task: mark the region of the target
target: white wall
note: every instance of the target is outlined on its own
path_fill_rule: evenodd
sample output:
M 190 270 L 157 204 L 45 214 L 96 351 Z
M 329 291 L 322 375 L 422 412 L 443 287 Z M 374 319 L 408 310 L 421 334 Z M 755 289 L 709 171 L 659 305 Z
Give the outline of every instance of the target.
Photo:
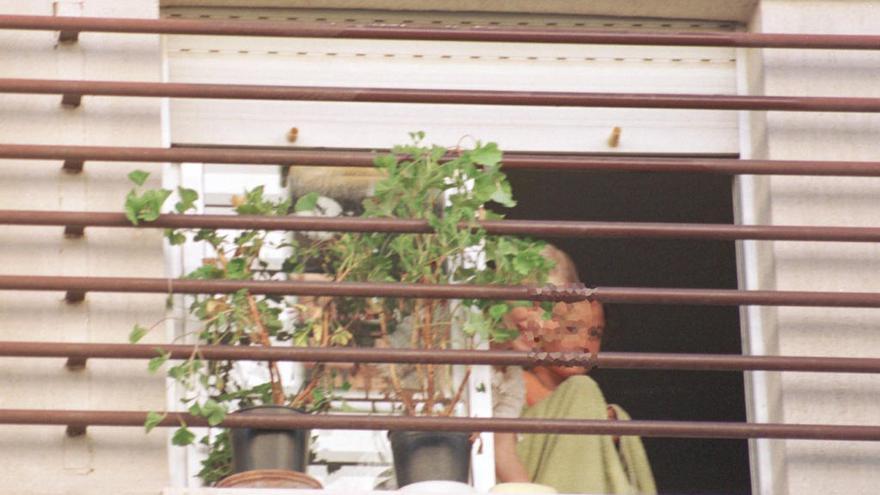
M 0 478 L 3 492 L 21 494 L 91 494 L 95 493 L 156 494 L 167 484 L 166 433 L 158 430 L 147 437 L 141 428 L 90 428 L 84 437 L 67 438 L 63 426 L 0 426 Z M 0 360 L 0 408 L 162 410 L 165 406 L 164 378 L 147 373 L 145 361 L 93 360 L 84 371 L 67 372 L 61 359 L 5 359 Z M 83 239 L 64 239 L 61 227 L 0 227 L 0 274 L 127 276 L 161 277 L 164 273 L 162 245 L 159 231 L 120 229 L 88 229 Z M 62 109 L 59 96 L 0 95 L 0 143 L 160 146 L 160 99 L 85 98 L 80 109 Z M 56 47 L 56 33 L 0 30 L 0 77 L 158 81 L 160 76 L 160 45 L 158 36 L 83 33 L 80 43 Z M 125 342 L 134 322 L 152 323 L 164 315 L 163 295 L 89 294 L 82 304 L 66 304 L 62 292 L 4 292 L 0 292 L 0 340 L 87 342 Z M 4 160 L 0 161 L 0 209 L 14 209 L 119 211 L 130 186 L 125 175 L 135 167 L 156 171 L 150 186 L 158 186 L 160 165 L 88 162 L 82 175 L 61 173 L 60 162 Z M 158 17 L 158 2 L 146 0 L 87 0 L 82 7 L 82 16 Z M 52 15 L 54 2 L 43 0 L 0 0 L 0 14 Z M 81 4 L 63 1 L 68 12 L 76 14 Z M 160 327 L 157 340 L 165 335 Z
M 880 116 L 873 114 L 797 113 L 769 112 L 752 115 L 752 132 L 747 141 L 755 156 L 773 159 L 876 160 L 880 152 Z M 751 92 L 771 95 L 880 96 L 880 54 L 876 51 L 764 50 L 749 57 Z M 880 291 L 880 245 L 867 244 L 780 242 L 765 244 L 759 251 L 760 287 L 781 290 Z M 761 181 L 765 196 L 758 195 L 759 215 L 775 224 L 808 225 L 876 226 L 880 180 L 864 178 L 776 177 Z M 785 456 L 772 458 L 773 484 L 764 484 L 761 493 L 821 494 L 875 493 L 880 463 L 880 444 L 868 442 L 773 441 Z M 880 357 L 880 311 L 874 309 L 780 308 L 762 315 L 766 331 L 763 338 L 770 354 Z M 784 373 L 775 389 L 772 382 L 767 390 L 768 416 L 790 423 L 877 424 L 880 420 L 877 396 L 880 391 L 880 377 L 872 375 Z M 750 28 L 760 32 L 876 34 L 880 31 L 880 1 L 763 0 Z

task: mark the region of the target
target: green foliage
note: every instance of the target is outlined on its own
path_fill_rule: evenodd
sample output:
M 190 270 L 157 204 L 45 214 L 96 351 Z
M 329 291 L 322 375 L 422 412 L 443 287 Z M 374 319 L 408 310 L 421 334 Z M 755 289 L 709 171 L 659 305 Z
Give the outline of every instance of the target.
M 192 444 L 196 438 L 195 434 L 190 431 L 184 424 L 176 430 L 172 438 L 172 444 L 178 446 L 184 446 Z
M 161 413 L 150 411 L 147 415 L 145 423 L 145 431 L 148 433 L 157 426 L 164 420 L 168 413 Z
M 179 213 L 184 213 L 192 209 L 195 209 L 195 203 L 198 198 L 198 194 L 195 190 L 181 187 L 177 188 L 180 201 L 175 204 L 175 210 Z
M 209 484 L 215 483 L 228 475 L 231 471 L 232 455 L 228 431 L 222 430 L 215 435 L 203 437 L 199 442 L 208 448 L 210 453 L 209 457 L 202 462 L 202 468 L 197 475 Z
M 478 144 L 472 150 L 455 150 L 422 144 L 424 133 L 412 133 L 413 142 L 374 160 L 385 177 L 375 185 L 375 194 L 364 201 L 364 216 L 427 220 L 433 231 L 419 234 L 348 233 L 316 238 L 270 236 L 268 231 L 254 229 L 227 233 L 213 229 L 165 230 L 165 238 L 173 245 L 205 241 L 214 253 L 185 277 L 202 280 L 269 280 L 275 277 L 265 256 L 267 249 L 287 248 L 291 254 L 280 267 L 283 277 L 303 273 L 307 267 L 317 267 L 335 281 L 394 281 L 431 284 L 513 284 L 542 282 L 551 264 L 541 256 L 542 242 L 508 236 L 488 236 L 477 221 L 502 217 L 487 210 L 489 205 L 515 206 L 510 184 L 501 169 L 502 153 L 494 143 Z M 257 296 L 242 290 L 234 293 L 190 296 L 187 312 L 201 324 L 192 333 L 198 344 L 258 346 L 287 341 L 296 346 L 353 346 L 369 325 L 385 339 L 411 314 L 417 347 L 430 349 L 449 345 L 451 320 L 461 321 L 465 333 L 483 341 L 504 341 L 516 335 L 500 323 L 512 304 L 487 301 L 466 301 L 454 307 L 443 301 L 385 298 L 336 298 L 312 303 L 311 307 L 273 296 Z M 340 390 L 334 373 L 321 364 L 314 367 L 299 390 L 288 390 L 278 378 L 250 387 L 236 381 L 230 373 L 234 362 L 202 360 L 197 348 L 191 356 L 168 367 L 167 374 L 183 387 L 182 406 L 214 427 L 197 441 L 211 451 L 199 475 L 209 484 L 228 474 L 231 456 L 227 431 L 216 428 L 231 410 L 259 405 L 285 404 L 310 412 L 327 411 Z M 289 200 L 276 201 L 266 197 L 262 186 L 232 198 L 237 214 L 277 216 L 314 211 L 320 196 L 315 192 L 301 196 L 293 206 Z M 125 212 L 131 223 L 155 220 L 172 191 L 157 189 L 140 192 L 136 187 L 126 197 Z M 421 373 L 422 395 L 431 397 L 423 408 L 408 407 L 409 414 L 434 414 L 454 406 L 451 391 L 426 381 L 431 373 Z M 178 188 L 174 209 L 179 215 L 195 209 L 199 196 L 191 189 Z M 195 443 L 196 436 L 183 424 L 172 437 L 175 446 Z M 147 366 L 153 372 L 165 365 L 170 355 L 160 350 Z M 149 330 L 136 324 L 129 337 L 132 343 L 140 341 Z M 139 171 L 128 176 L 138 186 L 143 186 L 149 175 Z M 151 429 L 165 416 L 151 412 L 144 427 Z M 286 310 L 296 315 L 293 321 L 282 322 L 281 313 Z
M 150 359 L 148 363 L 148 370 L 151 372 L 156 372 L 160 368 L 167 362 L 170 357 L 169 353 L 161 349 L 156 348 L 157 352 L 159 355 L 155 357 Z
M 139 194 L 133 189 L 126 198 L 124 209 L 125 215 L 134 225 L 138 225 L 139 221 L 154 221 L 160 216 L 162 206 L 171 193 L 171 191 L 165 189 L 149 190 Z
M 128 178 L 138 186 L 143 186 L 150 174 L 148 172 L 140 170 L 135 170 L 128 174 Z
M 206 418 L 210 426 L 215 426 L 222 422 L 227 413 L 226 406 L 213 399 L 207 399 L 203 404 L 193 403 L 190 407 L 189 412 L 194 415 Z
M 145 328 L 138 324 L 135 324 L 132 330 L 129 335 L 129 342 L 133 344 L 139 342 L 149 331 L 149 329 Z
M 294 207 L 294 211 L 297 212 L 311 211 L 315 209 L 317 202 L 319 198 L 319 194 L 315 192 L 311 192 L 299 198 L 296 203 Z

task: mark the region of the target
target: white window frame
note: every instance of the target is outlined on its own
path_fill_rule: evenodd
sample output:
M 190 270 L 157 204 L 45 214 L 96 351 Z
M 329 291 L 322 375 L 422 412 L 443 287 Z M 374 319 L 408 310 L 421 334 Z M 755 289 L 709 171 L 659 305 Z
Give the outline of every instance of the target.
M 583 140 L 568 139 L 571 145 L 563 151 L 643 153 L 669 153 L 682 154 L 689 150 L 696 154 L 719 152 L 715 148 L 722 148 L 721 152 L 735 151 L 726 137 L 717 141 L 709 140 L 697 140 L 683 145 L 681 141 L 696 132 L 702 132 L 705 136 L 708 131 L 690 129 L 682 132 L 672 132 L 673 137 L 669 138 L 663 123 L 657 124 L 649 114 L 661 110 L 619 109 L 588 109 L 591 115 L 600 114 L 596 124 L 585 128 Z M 193 101 L 175 100 L 173 107 L 166 99 L 163 110 L 164 145 L 169 146 L 174 142 L 186 142 L 208 144 L 231 144 L 230 139 L 242 137 L 237 135 L 222 132 L 218 134 L 207 126 L 196 128 L 192 132 L 181 138 L 175 135 L 175 129 L 180 127 L 170 112 L 175 108 L 192 108 L 200 103 Z M 491 372 L 489 367 L 474 367 L 469 388 L 470 415 L 481 417 L 491 416 Z M 191 474 L 198 471 L 195 451 L 181 453 L 185 449 L 169 448 L 169 461 L 172 473 L 172 487 L 199 486 L 198 480 Z M 474 456 L 473 469 L 475 487 L 480 491 L 485 491 L 495 483 L 494 462 L 494 446 L 490 435 L 483 435 L 482 454 Z M 165 167 L 164 184 L 173 190 L 178 185 L 185 185 L 200 191 L 200 197 L 205 198 L 203 183 L 199 178 L 203 172 L 200 164 L 174 164 Z M 559 144 L 553 141 L 547 144 L 537 141 L 522 144 L 522 125 L 516 124 L 507 133 L 497 138 L 503 148 L 510 150 L 523 149 L 534 151 L 561 151 Z M 644 50 L 650 50 L 659 57 L 665 56 L 675 58 L 675 54 L 683 51 L 689 54 L 701 52 L 688 47 L 616 47 L 624 54 L 639 54 Z M 173 247 L 166 246 L 166 257 L 169 276 L 178 276 L 184 273 L 185 257 L 197 256 L 191 253 L 184 255 Z M 460 106 L 445 106 L 439 110 L 441 118 L 452 128 L 468 120 L 467 115 L 456 120 L 449 116 L 461 112 L 474 111 Z M 624 123 L 624 133 L 621 147 L 612 149 L 606 148 L 607 136 L 618 123 Z M 272 140 L 252 140 L 246 136 L 233 144 L 266 146 L 286 145 L 283 141 L 283 133 L 279 132 Z M 627 88 L 605 87 L 579 89 L 579 85 L 567 87 L 560 86 L 559 90 L 624 92 Z M 171 55 L 164 49 L 164 69 L 163 80 L 178 82 L 180 79 L 173 79 L 170 73 Z M 232 112 L 237 110 L 266 104 L 266 102 L 227 102 Z M 643 124 L 647 126 L 646 138 L 632 132 L 629 123 L 636 127 Z M 303 145 L 329 146 L 333 144 L 332 140 L 325 139 L 312 142 L 306 140 Z M 401 135 L 389 136 L 390 142 L 370 144 L 376 146 L 381 146 L 401 141 L 405 136 Z M 451 141 L 443 144 L 454 145 L 455 141 L 447 131 L 441 129 L 441 141 Z M 459 50 L 458 56 L 465 56 L 467 49 L 455 44 L 447 44 L 444 48 Z M 537 124 L 536 129 L 541 130 L 541 126 L 553 122 L 551 113 L 545 113 L 544 121 Z M 554 45 L 553 51 L 563 50 L 569 57 L 574 49 L 566 46 Z M 294 102 L 301 110 L 319 107 L 307 102 Z M 344 111 L 338 115 L 334 109 L 328 107 L 336 120 L 330 124 L 337 124 L 344 115 Z M 510 43 L 507 48 L 503 45 L 497 45 L 489 50 L 504 54 L 505 49 L 510 49 Z M 476 388 L 480 382 L 487 385 L 487 393 L 477 393 Z M 687 115 L 685 111 L 674 111 L 663 111 L 667 115 Z M 660 135 L 649 132 L 652 126 L 665 129 Z M 189 37 L 187 42 L 200 46 L 197 37 Z M 232 42 L 227 38 L 218 38 L 228 48 Z M 505 109 L 493 108 L 502 114 L 499 120 L 505 120 L 504 115 Z M 307 41 L 317 46 L 328 40 Z M 169 401 L 177 402 L 173 392 L 169 392 Z M 336 40 L 331 40 L 332 46 L 345 46 Z M 169 338 L 177 334 L 173 328 L 169 328 Z M 167 47 L 169 43 L 168 37 L 163 37 L 163 44 Z M 544 127 L 544 136 L 552 135 L 548 129 Z M 667 88 L 655 92 L 676 92 Z M 627 63 L 629 59 L 625 55 L 621 62 L 614 63 Z M 566 123 L 570 129 L 576 119 Z M 526 48 L 534 50 L 537 45 L 531 44 Z M 706 115 L 720 115 L 709 110 Z M 414 85 L 400 84 L 390 84 L 403 87 Z M 266 42 L 261 39 L 256 39 L 258 44 Z M 567 19 L 571 21 L 571 16 L 559 16 Z M 653 62 L 658 59 L 652 58 L 645 63 Z M 386 108 L 400 108 L 390 104 Z M 481 20 L 492 14 L 483 14 Z M 730 23 L 710 23 L 714 25 L 721 25 Z M 337 84 L 355 86 L 364 84 Z M 387 124 L 385 130 L 395 127 Z M 312 80 L 302 84 L 315 84 Z M 453 87 L 447 84 L 438 87 Z M 275 105 L 286 102 L 271 102 Z M 292 126 L 299 123 L 291 120 Z M 354 105 L 376 105 L 359 103 Z M 607 52 L 608 47 L 600 47 Z M 646 28 L 650 29 L 651 25 L 647 23 Z M 199 205 L 203 212 L 204 204 Z M 409 18 L 420 14 L 412 14 Z M 201 187 L 193 187 L 197 183 Z M 184 470 L 181 466 L 189 466 Z M 482 44 L 481 49 L 488 45 Z M 258 82 L 250 81 L 252 85 Z M 596 49 L 588 47 L 583 49 Z

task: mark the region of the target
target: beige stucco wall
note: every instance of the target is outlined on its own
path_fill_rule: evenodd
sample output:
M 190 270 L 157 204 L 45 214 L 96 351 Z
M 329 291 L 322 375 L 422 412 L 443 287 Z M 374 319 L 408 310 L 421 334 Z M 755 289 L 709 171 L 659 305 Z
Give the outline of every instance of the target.
M 22 494 L 156 494 L 167 484 L 168 468 L 164 430 L 145 436 L 141 428 L 90 428 L 84 437 L 67 438 L 63 426 L 0 426 L 0 492 Z M 84 371 L 67 372 L 61 359 L 5 359 L 0 359 L 0 408 L 160 410 L 165 409 L 165 378 L 148 374 L 143 361 L 93 360 Z M 164 276 L 164 265 L 160 233 L 125 229 L 90 229 L 82 239 L 64 239 L 61 228 L 0 226 L 0 274 L 127 276 Z M 85 98 L 81 109 L 62 109 L 59 96 L 0 95 L 0 142 L 13 143 L 161 146 L 160 99 Z M 159 36 L 83 34 L 80 44 L 56 46 L 56 32 L 0 30 L 0 77 L 158 81 L 161 75 Z M 164 315 L 164 296 L 129 294 L 89 294 L 82 304 L 66 304 L 62 292 L 0 292 L 0 340 L 87 342 L 125 342 L 134 322 L 151 323 Z M 15 209 L 119 211 L 129 186 L 126 175 L 136 164 L 87 163 L 83 174 L 71 175 L 61 172 L 59 162 L 4 160 L 0 165 L 0 209 Z M 83 4 L 82 15 L 130 17 L 157 17 L 159 2 L 147 0 L 88 0 Z M 46 0 L 0 0 L 0 13 L 52 15 L 54 2 Z M 138 165 L 158 172 L 152 185 L 158 185 L 159 165 Z M 63 2 L 70 13 L 77 10 L 75 2 Z M 156 338 L 164 337 L 161 326 Z
M 875 161 L 880 153 L 880 115 L 865 114 L 769 112 L 752 114 L 748 146 L 757 158 Z M 763 50 L 749 56 L 751 92 L 773 95 L 880 96 L 880 53 L 875 51 Z M 762 272 L 759 277 L 764 288 L 786 290 L 880 291 L 880 248 L 875 244 L 808 243 L 766 243 L 758 250 Z M 830 494 L 876 493 L 877 470 L 880 465 L 880 443 L 860 442 L 776 441 L 771 483 L 760 493 Z M 876 226 L 880 180 L 863 178 L 775 177 L 760 180 L 766 195 L 757 197 L 764 218 L 776 224 L 860 226 Z M 770 417 L 789 423 L 879 424 L 880 414 L 876 399 L 880 390 L 880 377 L 870 375 L 788 373 L 771 375 L 767 398 Z M 880 357 L 880 311 L 874 309 L 780 308 L 765 313 L 765 345 L 785 355 L 808 355 Z M 870 34 L 880 33 L 880 1 L 763 0 L 750 26 L 752 31 L 775 32 Z

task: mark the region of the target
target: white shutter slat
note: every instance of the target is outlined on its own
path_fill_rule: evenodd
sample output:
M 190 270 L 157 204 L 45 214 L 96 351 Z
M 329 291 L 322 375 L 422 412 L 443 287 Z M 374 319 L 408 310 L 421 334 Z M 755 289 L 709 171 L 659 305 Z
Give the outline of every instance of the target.
M 669 47 L 335 39 L 272 38 L 203 36 L 168 36 L 167 43 L 170 81 L 208 83 L 555 91 L 735 94 L 734 52 L 731 48 Z M 496 141 L 507 150 L 651 153 L 733 153 L 737 151 L 736 113 L 723 111 L 525 107 L 371 103 L 192 100 L 175 99 L 171 105 L 172 139 L 176 142 L 287 146 L 286 131 L 294 126 L 300 130 L 297 146 L 353 147 L 386 147 L 406 140 L 408 131 L 423 130 L 437 144 L 454 145 L 465 135 Z M 623 128 L 619 146 L 611 149 L 606 141 L 613 127 Z M 285 13 L 273 13 L 273 18 L 284 17 Z

